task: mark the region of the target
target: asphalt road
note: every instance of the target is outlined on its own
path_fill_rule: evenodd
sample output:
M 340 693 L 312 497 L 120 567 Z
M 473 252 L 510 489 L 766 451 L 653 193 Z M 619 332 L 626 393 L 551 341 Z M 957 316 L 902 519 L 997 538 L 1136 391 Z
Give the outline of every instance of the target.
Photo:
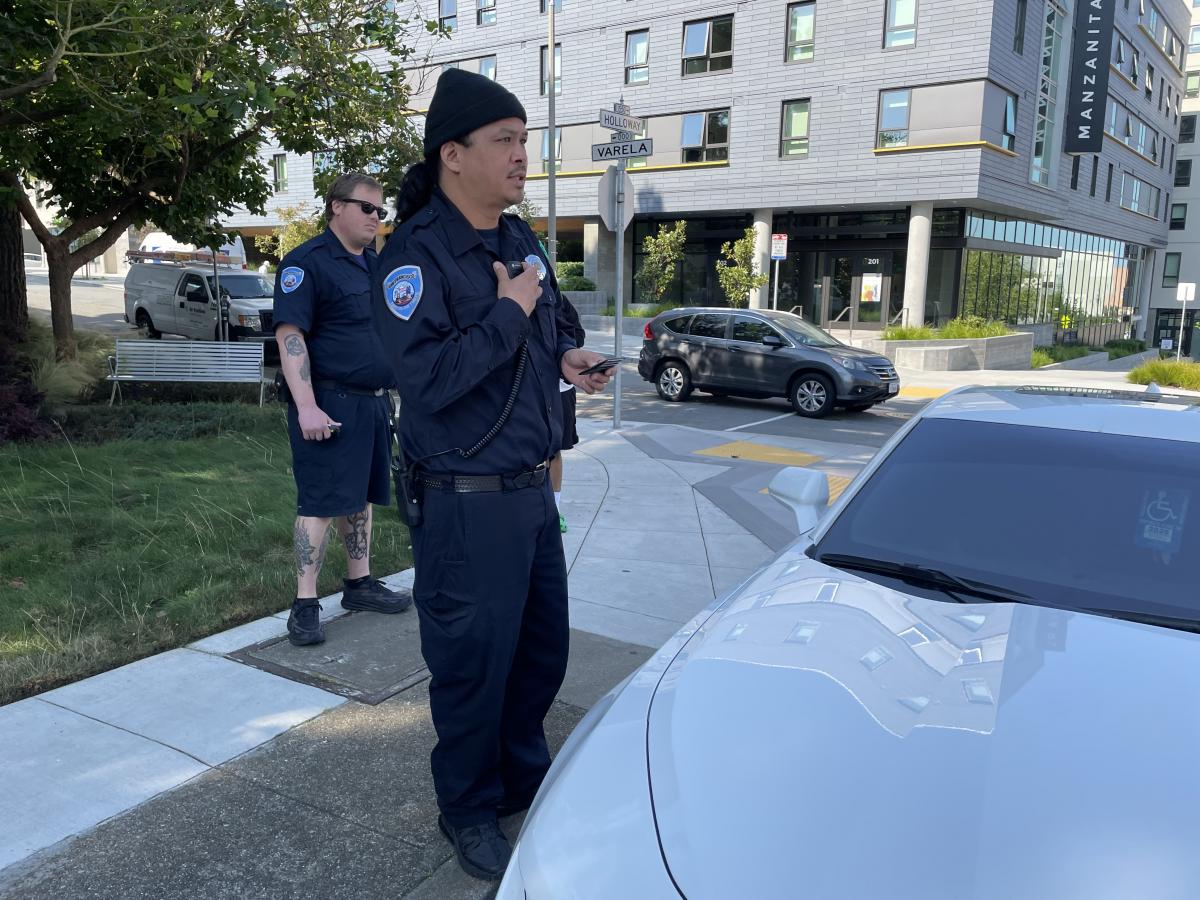
M 124 321 L 124 296 L 122 281 L 94 280 L 78 278 L 72 281 L 72 307 L 75 325 L 77 329 L 105 332 L 131 337 L 136 335 L 136 330 Z M 28 273 L 26 280 L 30 314 L 48 323 L 50 316 L 50 299 L 48 277 L 43 273 Z

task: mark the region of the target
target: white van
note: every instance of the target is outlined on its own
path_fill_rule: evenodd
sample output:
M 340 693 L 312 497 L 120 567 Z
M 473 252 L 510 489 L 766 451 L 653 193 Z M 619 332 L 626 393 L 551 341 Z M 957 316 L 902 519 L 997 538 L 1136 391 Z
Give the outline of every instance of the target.
M 152 262 L 135 262 L 130 267 L 125 280 L 125 320 L 143 330 L 153 339 L 169 334 L 202 340 L 221 340 L 216 284 L 218 279 L 221 294 L 228 304 L 229 339 L 233 341 L 256 341 L 265 343 L 268 356 L 275 345 L 272 321 L 273 281 L 271 277 L 251 271 L 221 267 L 214 276 L 213 267 Z

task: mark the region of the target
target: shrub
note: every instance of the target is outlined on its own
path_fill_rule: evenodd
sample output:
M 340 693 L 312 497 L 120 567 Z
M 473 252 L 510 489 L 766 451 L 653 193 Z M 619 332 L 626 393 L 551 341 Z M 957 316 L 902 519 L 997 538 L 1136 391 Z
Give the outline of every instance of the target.
M 1153 382 L 1161 386 L 1177 387 L 1192 390 L 1200 390 L 1200 364 L 1186 360 L 1151 360 L 1137 367 L 1128 374 L 1128 381 L 1137 384 L 1146 385 Z
M 559 261 L 556 266 L 555 271 L 556 275 L 560 282 L 562 279 L 574 276 L 583 277 L 584 273 L 584 264 L 580 261 Z
M 1050 354 L 1046 352 L 1047 348 L 1041 347 L 1035 347 L 1032 353 L 1031 364 L 1031 368 L 1039 368 L 1054 364 L 1056 361 Z
M 969 339 L 1002 336 L 1012 333 L 1006 324 L 1000 321 L 988 320 L 974 315 L 960 317 L 949 321 L 939 331 L 938 337 L 949 339 Z
M 1059 363 L 1074 359 L 1083 357 L 1094 351 L 1083 345 L 1054 345 L 1037 347 L 1034 352 L 1040 353 L 1051 361 L 1040 365 L 1045 365 L 1053 363 Z
M 1115 359 L 1143 352 L 1147 349 L 1144 341 L 1138 340 L 1124 340 L 1118 339 L 1109 341 L 1105 344 L 1103 349 L 1108 351 L 1110 359 Z
M 924 326 L 892 326 L 885 329 L 882 334 L 882 339 L 895 341 L 912 340 L 932 340 L 938 336 L 934 329 Z
M 596 291 L 596 286 L 594 282 L 580 275 L 572 275 L 564 276 L 560 275 L 558 278 L 558 285 L 560 290 L 565 291 Z
M 286 432 L 286 415 L 282 404 L 261 409 L 255 405 L 212 402 L 156 403 L 130 403 L 117 407 L 103 405 L 70 407 L 55 414 L 54 420 L 68 439 L 77 444 L 97 444 L 120 440 L 162 440 L 173 441 L 215 436 L 231 432 L 250 433 L 262 427 L 265 422 L 277 421 L 281 434 Z

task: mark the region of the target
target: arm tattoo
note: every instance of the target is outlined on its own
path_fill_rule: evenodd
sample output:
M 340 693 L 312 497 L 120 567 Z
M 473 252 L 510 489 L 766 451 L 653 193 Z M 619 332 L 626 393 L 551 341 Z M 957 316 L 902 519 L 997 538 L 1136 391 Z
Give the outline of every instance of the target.
M 309 382 L 311 372 L 309 355 L 304 354 L 299 371 L 301 378 L 304 382 Z
M 285 346 L 289 356 L 301 356 L 305 351 L 304 340 L 298 335 L 294 334 L 287 337 L 285 341 Z
M 356 514 L 352 514 L 346 517 L 347 526 L 343 536 L 348 558 L 355 560 L 361 560 L 367 558 L 369 545 L 369 535 L 367 531 L 367 522 L 368 518 L 367 511 Z

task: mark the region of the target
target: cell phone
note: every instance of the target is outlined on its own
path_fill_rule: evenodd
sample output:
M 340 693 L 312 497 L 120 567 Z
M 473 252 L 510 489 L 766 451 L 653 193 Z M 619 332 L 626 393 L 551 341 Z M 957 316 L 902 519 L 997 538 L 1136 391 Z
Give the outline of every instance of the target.
M 609 370 L 629 360 L 627 358 L 621 357 L 610 357 L 583 370 L 580 375 L 588 375 Z
M 521 261 L 509 261 L 505 263 L 508 277 L 511 279 L 518 277 L 524 272 L 524 263 Z

